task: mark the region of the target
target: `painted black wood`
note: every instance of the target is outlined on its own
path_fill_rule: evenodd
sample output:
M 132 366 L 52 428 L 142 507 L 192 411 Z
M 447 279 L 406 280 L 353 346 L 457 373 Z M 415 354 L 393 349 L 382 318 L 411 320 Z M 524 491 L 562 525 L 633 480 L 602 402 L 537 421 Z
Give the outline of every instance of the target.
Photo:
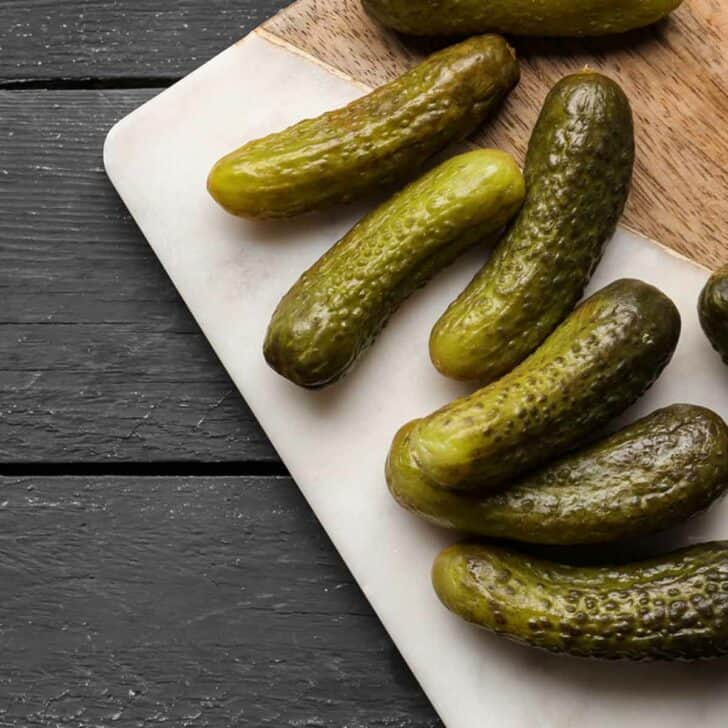
M 292 482 L 285 477 L 235 477 L 226 473 L 274 473 L 283 468 L 106 179 L 100 160 L 104 134 L 117 119 L 251 30 L 288 0 L 97 0 L 12 0 L 0 4 L 0 87 L 29 90 L 0 93 L 0 472 L 17 474 L 0 479 L 0 727 L 87 728 L 94 726 L 325 726 L 355 728 L 432 728 L 441 724 Z
M 177 461 L 278 461 L 275 454 L 108 181 L 102 167 L 101 153 L 104 137 L 111 125 L 157 92 L 156 91 L 0 91 L 0 285 L 3 294 L 0 321 L 0 462 Z
M 0 667 L 0 726 L 83 728 L 102 726 L 296 726 L 422 728 L 440 725 L 429 704 L 289 478 L 5 478 L 0 480 L 0 625 L 3 657 Z
M 0 83 L 53 82 L 62 79 L 81 81 L 94 80 L 122 80 L 127 84 L 168 83 L 186 74 L 245 35 L 287 4 L 287 0 L 122 0 L 4 0 L 0 5 Z

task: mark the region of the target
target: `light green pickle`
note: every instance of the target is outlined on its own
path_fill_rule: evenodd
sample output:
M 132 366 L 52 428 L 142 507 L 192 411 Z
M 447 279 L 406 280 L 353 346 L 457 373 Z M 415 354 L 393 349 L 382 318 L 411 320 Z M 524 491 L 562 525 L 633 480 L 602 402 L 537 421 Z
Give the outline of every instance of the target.
M 584 301 L 538 350 L 506 376 L 471 395 L 455 401 L 416 423 L 410 435 L 413 457 L 418 466 L 434 484 L 447 489 L 486 492 L 514 480 L 518 476 L 570 450 L 594 436 L 595 431 L 632 404 L 654 382 L 674 352 L 680 334 L 680 316 L 674 304 L 659 290 L 639 280 L 623 279 L 610 284 Z
M 573 454 L 526 475 L 503 491 L 479 496 L 446 490 L 431 484 L 414 461 L 409 440 L 415 422 L 399 432 L 387 462 L 387 480 L 391 493 L 400 505 L 431 523 L 474 535 L 552 545 L 599 543 L 640 536 L 674 526 L 708 507 L 728 486 L 728 427 L 718 415 L 704 408 L 690 405 L 674 405 L 657 411 L 583 451 Z
M 703 330 L 714 348 L 721 356 L 724 362 L 728 365 L 728 264 L 714 272 L 706 284 L 701 293 L 698 306 L 699 319 Z
M 681 4 L 682 0 L 401 0 L 362 0 L 364 7 L 373 17 L 386 26 L 404 33 L 416 35 L 463 35 L 487 32 L 496 32 L 511 35 L 558 36 L 574 37 L 610 35 L 648 26 L 664 18 Z
M 435 325 L 430 338 L 430 355 L 438 371 L 452 378 L 486 384 L 502 376 L 533 352 L 569 313 L 580 298 L 623 211 L 628 194 L 634 159 L 633 123 L 629 102 L 618 84 L 598 73 L 583 72 L 563 78 L 548 95 L 530 140 L 524 173 L 527 191 L 525 205 L 492 257 Z
M 447 548 L 435 560 L 432 575 L 435 590 L 445 607 L 464 619 L 517 642 L 562 654 L 607 659 L 658 660 L 691 660 L 716 657 L 728 654 L 728 542 L 712 542 L 687 548 L 656 558 L 631 564 L 595 567 L 579 567 L 557 563 L 487 544 L 463 543 Z
M 518 211 L 525 193 L 523 177 L 513 158 L 498 150 L 478 150 L 451 158 L 408 186 L 367 216 L 310 268 L 301 277 L 280 302 L 270 324 L 264 346 L 264 355 L 271 367 L 294 383 L 310 388 L 322 387 L 339 379 L 371 343 L 401 302 L 473 244 L 491 240 Z
M 470 39 L 434 54 L 403 76 L 342 108 L 299 123 L 283 131 L 248 143 L 217 162 L 209 175 L 208 188 L 211 195 L 226 210 L 235 215 L 256 218 L 287 217 L 357 199 L 386 185 L 402 182 L 415 175 L 426 160 L 452 143 L 466 137 L 494 112 L 519 79 L 519 67 L 513 49 L 500 36 L 488 35 Z

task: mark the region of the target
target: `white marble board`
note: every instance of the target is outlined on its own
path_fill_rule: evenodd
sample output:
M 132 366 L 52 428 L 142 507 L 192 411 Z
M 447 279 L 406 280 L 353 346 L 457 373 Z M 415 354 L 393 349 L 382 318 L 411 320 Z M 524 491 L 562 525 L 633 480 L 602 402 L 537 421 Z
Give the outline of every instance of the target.
M 393 434 L 407 419 L 425 414 L 466 389 L 439 376 L 428 361 L 427 338 L 433 322 L 483 261 L 482 250 L 467 256 L 406 303 L 356 369 L 340 384 L 320 392 L 302 391 L 268 369 L 260 351 L 266 327 L 276 303 L 301 272 L 349 228 L 373 202 L 286 222 L 251 222 L 235 219 L 218 208 L 204 190 L 207 172 L 217 158 L 239 144 L 340 105 L 363 93 L 362 88 L 257 31 L 118 123 L 109 134 L 104 151 L 108 175 L 222 361 L 448 728 L 676 728 L 693 724 L 706 728 L 722 728 L 728 724 L 728 695 L 725 662 L 691 665 L 645 665 L 601 663 L 552 656 L 508 643 L 465 624 L 442 608 L 431 590 L 429 574 L 434 555 L 456 537 L 423 524 L 393 504 L 384 484 L 383 461 Z M 699 329 L 694 305 L 708 272 L 627 231 L 619 230 L 589 289 L 593 290 L 618 277 L 638 277 L 657 285 L 675 300 L 683 316 L 683 333 L 677 354 L 660 381 L 629 414 L 630 418 L 676 401 L 708 405 L 728 417 L 728 374 Z M 725 502 L 690 524 L 679 536 L 683 542 L 728 536 L 728 506 Z

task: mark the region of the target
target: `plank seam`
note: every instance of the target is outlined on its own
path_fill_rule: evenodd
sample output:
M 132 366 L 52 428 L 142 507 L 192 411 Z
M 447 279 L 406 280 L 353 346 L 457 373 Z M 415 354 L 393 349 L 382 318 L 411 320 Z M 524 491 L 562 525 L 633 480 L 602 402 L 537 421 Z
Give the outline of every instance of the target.
M 146 462 L 94 463 L 84 462 L 45 462 L 28 462 L 0 463 L 0 477 L 11 477 L 15 478 L 32 477 L 164 477 L 290 477 L 288 471 L 281 462 L 269 461 L 232 461 L 228 462 L 170 461 Z
M 35 79 L 0 79 L 0 91 L 28 91 L 45 90 L 49 91 L 68 90 L 106 90 L 165 89 L 179 81 L 181 77 L 172 77 L 161 76 L 155 77 L 88 78 L 74 79 L 55 78 Z

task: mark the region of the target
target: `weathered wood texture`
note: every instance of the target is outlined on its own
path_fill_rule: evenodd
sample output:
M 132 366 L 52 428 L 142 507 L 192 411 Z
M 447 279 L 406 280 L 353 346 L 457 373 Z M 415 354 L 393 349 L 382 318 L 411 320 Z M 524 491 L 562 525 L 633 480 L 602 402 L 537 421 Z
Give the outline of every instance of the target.
M 4 654 L 0 666 L 0 726 L 89 728 L 99 726 L 287 726 L 424 728 L 440 725 L 427 701 L 291 481 L 287 478 L 105 479 L 69 478 L 45 480 L 0 478 L 0 630 Z
M 688 0 L 666 21 L 653 28 L 620 37 L 579 41 L 513 39 L 523 64 L 522 81 L 497 120 L 478 141 L 513 151 L 521 159 L 532 127 L 546 92 L 560 76 L 588 65 L 618 79 L 631 98 L 636 118 L 638 156 L 635 183 L 624 222 L 630 227 L 705 265 L 713 266 L 728 259 L 728 197 L 723 193 L 728 187 L 728 95 L 728 5 L 720 0 Z M 406 47 L 391 33 L 385 31 L 365 15 L 358 0 L 300 0 L 264 25 L 266 31 L 371 87 L 398 75 L 420 57 L 425 42 L 409 43 Z
M 250 31 L 275 12 L 287 4 L 288 0 L 170 0 L 163 2 L 149 0 L 27 0 L 4 0 L 0 5 L 0 82 L 38 81 L 64 79 L 122 79 L 143 82 L 147 79 L 173 80 L 185 75 Z
M 152 91 L 0 91 L 0 282 L 3 310 L 0 327 L 0 462 L 197 460 L 202 461 L 278 460 L 275 454 L 105 176 L 101 158 L 102 142 L 110 125 L 156 93 Z

